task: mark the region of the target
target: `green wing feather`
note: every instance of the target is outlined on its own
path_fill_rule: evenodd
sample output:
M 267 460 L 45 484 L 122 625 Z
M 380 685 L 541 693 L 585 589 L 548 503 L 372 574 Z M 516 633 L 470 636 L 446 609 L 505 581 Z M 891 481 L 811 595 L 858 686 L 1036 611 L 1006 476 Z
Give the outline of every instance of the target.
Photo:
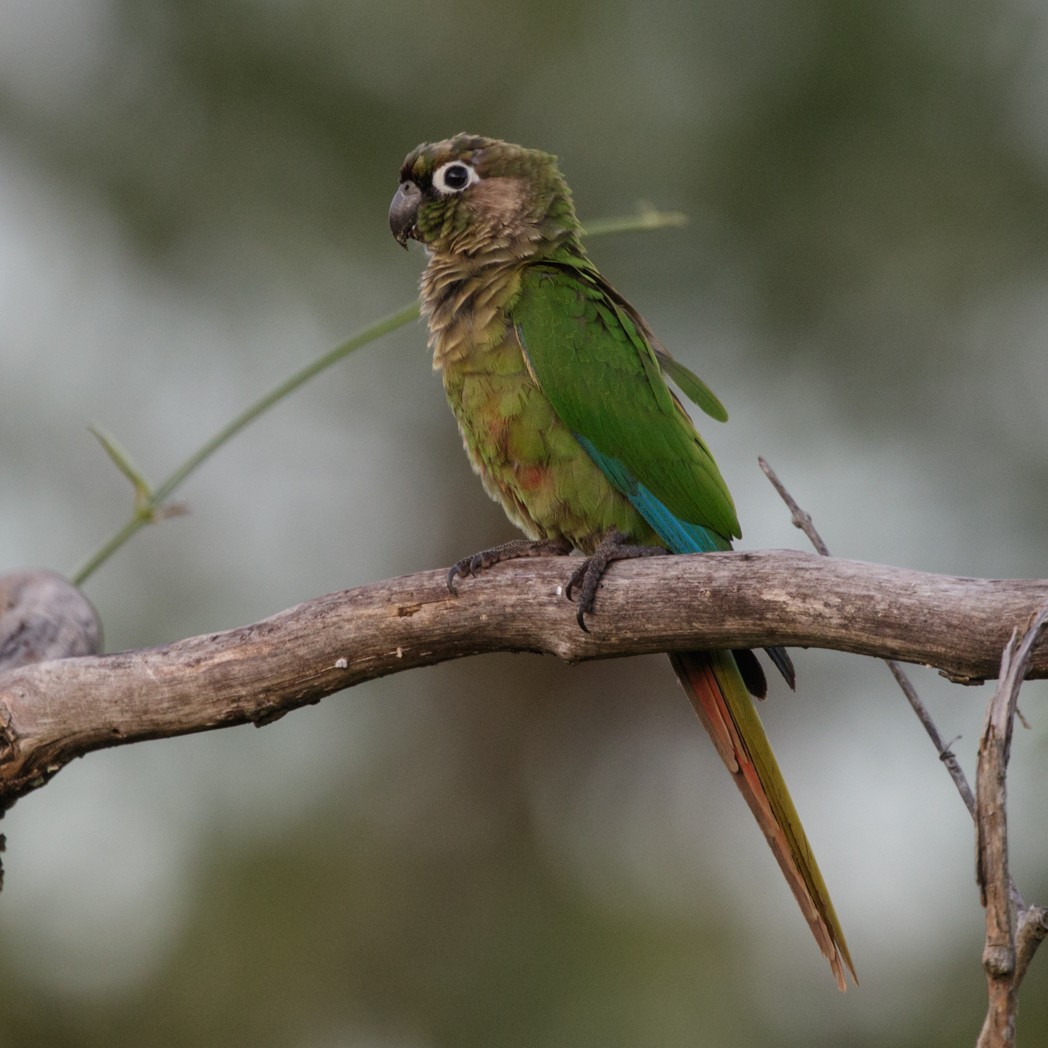
M 706 527 L 727 539 L 741 535 L 732 499 L 711 454 L 664 380 L 663 371 L 692 399 L 715 418 L 727 418 L 723 407 L 705 384 L 658 346 L 641 318 L 591 267 L 557 262 L 530 265 L 522 272 L 520 293 L 508 310 L 535 378 L 559 416 L 572 431 L 590 441 L 602 453 L 618 460 L 676 516 L 685 521 Z
M 674 358 L 659 345 L 655 343 L 654 351 L 663 374 L 670 378 L 687 397 L 709 416 L 720 422 L 727 422 L 728 414 L 721 402 L 701 379 Z
M 662 346 L 638 312 L 595 271 L 592 275 L 596 277 L 606 295 L 614 301 L 620 312 L 626 315 L 654 352 L 661 371 L 674 382 L 687 397 L 709 416 L 720 422 L 726 422 L 728 418 L 727 410 L 708 386 L 689 369 L 679 362 Z

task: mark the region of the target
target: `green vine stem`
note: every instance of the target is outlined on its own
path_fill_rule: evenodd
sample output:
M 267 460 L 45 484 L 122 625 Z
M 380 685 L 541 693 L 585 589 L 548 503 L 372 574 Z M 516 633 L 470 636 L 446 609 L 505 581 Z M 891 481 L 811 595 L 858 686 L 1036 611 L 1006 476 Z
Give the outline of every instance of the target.
M 90 428 L 116 466 L 133 483 L 134 503 L 132 515 L 119 530 L 82 562 L 71 575 L 71 581 L 79 587 L 139 530 L 146 525 L 176 514 L 183 510 L 166 502 L 192 473 L 251 422 L 313 378 L 356 350 L 408 324 L 418 316 L 418 305 L 413 303 L 377 321 L 337 345 L 316 360 L 293 374 L 228 422 L 156 487 L 152 488 L 115 441 L 97 427 Z M 663 212 L 644 206 L 634 215 L 598 220 L 585 227 L 588 236 L 682 227 L 687 217 L 678 212 Z

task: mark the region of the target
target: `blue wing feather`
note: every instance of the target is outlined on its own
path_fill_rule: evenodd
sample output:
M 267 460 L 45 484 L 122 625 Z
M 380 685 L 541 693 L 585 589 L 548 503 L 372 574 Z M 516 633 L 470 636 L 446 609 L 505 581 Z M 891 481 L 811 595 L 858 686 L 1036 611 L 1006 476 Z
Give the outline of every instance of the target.
M 590 441 L 576 433 L 576 440 L 616 489 L 626 496 L 671 552 L 679 554 L 724 551 L 731 549 L 731 543 L 723 537 L 700 525 L 684 521 L 677 517 L 617 460 L 600 452 Z M 749 651 L 735 651 L 735 657 L 747 659 L 746 683 L 751 692 L 762 699 L 766 692 L 766 683 L 762 672 Z M 792 661 L 782 647 L 769 647 L 765 650 L 792 690 L 795 685 L 795 673 Z
M 620 461 L 599 451 L 590 440 L 575 433 L 578 442 L 612 485 L 626 497 L 663 541 L 670 551 L 677 554 L 723 551 L 732 548 L 727 540 L 701 525 L 684 521 L 673 514 L 652 492 L 636 479 Z

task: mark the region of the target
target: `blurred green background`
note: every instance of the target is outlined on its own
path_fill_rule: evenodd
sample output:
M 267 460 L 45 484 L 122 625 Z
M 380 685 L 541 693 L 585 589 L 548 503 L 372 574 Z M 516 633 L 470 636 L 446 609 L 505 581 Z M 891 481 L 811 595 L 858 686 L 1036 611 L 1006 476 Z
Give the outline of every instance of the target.
M 731 409 L 731 424 L 704 428 L 737 499 L 747 547 L 805 547 L 755 462 L 764 453 L 840 555 L 960 575 L 1044 577 L 1048 558 L 1048 10 L 1027 0 L 468 3 L 217 0 L 1 0 L 0 14 L 0 568 L 72 568 L 125 519 L 131 494 L 85 428 L 103 425 L 157 481 L 238 410 L 344 336 L 413 299 L 423 256 L 398 250 L 385 221 L 401 158 L 416 143 L 469 129 L 558 153 L 584 219 L 629 212 L 641 201 L 690 214 L 687 229 L 594 240 L 596 262 Z M 842 654 L 800 651 L 798 695 L 776 691 L 762 710 L 836 902 L 863 985 L 840 996 L 754 823 L 659 658 L 569 667 L 547 657 L 486 657 L 385 679 L 261 729 L 245 728 L 89 756 L 10 812 L 0 922 L 0 1044 L 16 1046 L 239 1044 L 296 1048 L 441 1048 L 445 1046 L 972 1045 L 984 1006 L 972 833 L 950 782 L 882 666 Z M 323 592 L 448 563 L 513 533 L 470 472 L 417 325 L 357 353 L 249 429 L 182 490 L 192 513 L 142 533 L 88 583 L 113 651 L 239 625 Z M 1014 874 L 1030 901 L 1048 902 L 1045 684 L 1028 685 L 1010 785 Z M 989 689 L 960 690 L 922 669 L 916 683 L 969 770 Z M 1024 989 L 1020 1041 L 1048 1040 L 1048 966 L 1039 957 Z

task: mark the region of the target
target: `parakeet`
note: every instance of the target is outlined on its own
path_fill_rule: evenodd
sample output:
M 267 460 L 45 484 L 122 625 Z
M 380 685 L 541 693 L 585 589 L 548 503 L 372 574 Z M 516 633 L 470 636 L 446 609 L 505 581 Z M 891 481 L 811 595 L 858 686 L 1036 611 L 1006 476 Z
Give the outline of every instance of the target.
M 613 560 L 668 551 L 679 554 L 726 550 L 741 534 L 732 498 L 711 454 L 666 379 L 715 420 L 727 420 L 725 409 L 706 385 L 662 348 L 641 316 L 601 275 L 584 250 L 571 194 L 552 154 L 466 133 L 418 147 L 406 156 L 389 213 L 390 229 L 403 247 L 412 238 L 426 247 L 429 261 L 421 279 L 421 308 L 428 325 L 429 344 L 470 460 L 487 491 L 527 537 L 466 557 L 449 571 L 449 584 L 506 558 L 582 551 L 588 557 L 567 583 L 584 629 L 602 572 Z M 677 676 L 762 829 L 842 991 L 846 969 L 856 975 L 829 895 L 752 700 L 766 693 L 764 673 L 750 650 L 671 654 Z M 783 649 L 768 650 L 792 688 L 793 668 Z

